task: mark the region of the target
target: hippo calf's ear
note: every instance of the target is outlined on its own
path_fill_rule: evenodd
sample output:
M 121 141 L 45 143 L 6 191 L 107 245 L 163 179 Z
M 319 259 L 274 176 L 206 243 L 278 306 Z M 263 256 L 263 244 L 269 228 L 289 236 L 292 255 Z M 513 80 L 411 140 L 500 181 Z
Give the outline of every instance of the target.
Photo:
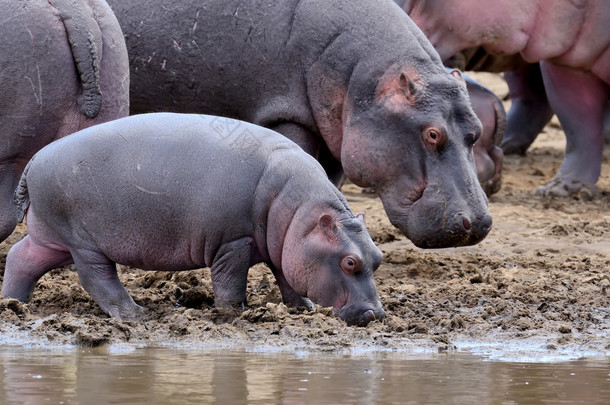
M 337 226 L 332 216 L 328 214 L 323 214 L 319 220 L 318 225 L 320 229 L 330 240 L 334 241 L 338 239 L 337 231 Z
M 366 229 L 366 225 L 365 214 L 363 213 L 358 213 L 356 217 L 362 224 Z

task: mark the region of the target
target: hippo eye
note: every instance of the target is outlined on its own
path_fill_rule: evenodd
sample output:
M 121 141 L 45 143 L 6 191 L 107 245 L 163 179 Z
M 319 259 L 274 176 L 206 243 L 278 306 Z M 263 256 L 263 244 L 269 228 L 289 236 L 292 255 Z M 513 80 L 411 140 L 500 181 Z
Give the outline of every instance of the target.
M 427 147 L 432 151 L 436 151 L 444 145 L 445 141 L 445 137 L 441 131 L 435 128 L 428 128 L 424 133 L 424 141 Z
M 341 266 L 343 271 L 349 274 L 352 274 L 356 272 L 357 262 L 355 258 L 351 256 L 347 256 L 342 259 Z

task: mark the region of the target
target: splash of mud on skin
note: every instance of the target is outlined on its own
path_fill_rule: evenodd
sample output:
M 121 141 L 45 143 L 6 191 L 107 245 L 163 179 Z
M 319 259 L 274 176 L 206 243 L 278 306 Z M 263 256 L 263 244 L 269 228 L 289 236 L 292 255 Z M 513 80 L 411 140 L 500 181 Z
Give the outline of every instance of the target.
M 165 346 L 211 350 L 227 350 L 313 352 L 348 352 L 378 351 L 447 352 L 465 350 L 502 359 L 535 359 L 547 361 L 610 354 L 610 166 L 605 156 L 595 201 L 547 200 L 531 195 L 535 187 L 549 181 L 561 163 L 565 142 L 563 134 L 555 118 L 525 156 L 506 156 L 502 189 L 489 200 L 495 226 L 487 238 L 477 246 L 424 251 L 415 247 L 390 224 L 378 199 L 349 184 L 343 189 L 354 212 L 366 212 L 369 232 L 384 254 L 384 262 L 374 275 L 387 316 L 383 322 L 374 322 L 365 327 L 350 327 L 333 316 L 331 308 L 318 308 L 311 311 L 284 307 L 270 271 L 263 265 L 256 266 L 250 271 L 246 311 L 220 310 L 212 307 L 213 299 L 209 270 L 174 273 L 150 272 L 124 268 L 119 276 L 136 301 L 148 309 L 140 321 L 121 321 L 108 318 L 81 288 L 74 267 L 53 271 L 41 278 L 29 305 L 6 299 L 0 300 L 0 344 L 38 345 L 55 347 L 112 345 Z M 25 227 L 19 227 L 0 247 L 0 274 L 9 248 L 25 235 Z M 498 75 L 474 75 L 502 97 L 508 90 Z

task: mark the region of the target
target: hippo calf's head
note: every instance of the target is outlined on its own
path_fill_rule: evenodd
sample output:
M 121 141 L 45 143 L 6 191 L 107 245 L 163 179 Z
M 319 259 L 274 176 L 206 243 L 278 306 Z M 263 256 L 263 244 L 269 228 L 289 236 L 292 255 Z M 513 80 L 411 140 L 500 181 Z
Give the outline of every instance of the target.
M 364 216 L 339 219 L 330 214 L 320 214 L 313 226 L 311 221 L 293 220 L 286 237 L 282 257 L 282 268 L 287 281 L 296 292 L 322 306 L 333 307 L 335 314 L 351 325 L 363 326 L 376 319 L 380 320 L 385 317 L 373 278 L 373 273 L 381 263 L 382 255 L 371 239 L 364 225 Z
M 351 111 L 346 120 L 340 158 L 347 176 L 358 185 L 374 187 L 381 199 L 391 222 L 398 228 L 417 246 L 424 248 L 437 248 L 470 245 L 480 242 L 491 229 L 491 216 L 488 210 L 486 197 L 478 182 L 473 155 L 473 146 L 481 132 L 481 124 L 471 108 L 463 79 L 458 71 L 447 72 L 442 69 L 422 77 L 417 69 L 409 70 L 396 66 L 383 74 L 372 97 L 369 89 L 352 89 Z

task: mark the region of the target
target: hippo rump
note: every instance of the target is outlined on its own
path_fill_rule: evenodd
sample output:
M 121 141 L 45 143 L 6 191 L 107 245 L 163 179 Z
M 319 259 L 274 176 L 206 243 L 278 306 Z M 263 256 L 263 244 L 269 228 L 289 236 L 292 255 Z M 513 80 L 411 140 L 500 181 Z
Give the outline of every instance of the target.
M 129 71 L 127 53 L 121 30 L 109 6 L 102 0 L 0 0 L 0 90 L 0 129 L 3 145 L 0 151 L 0 241 L 5 239 L 16 227 L 15 208 L 12 203 L 13 194 L 26 163 L 40 148 L 54 140 L 91 125 L 128 115 Z
M 351 324 L 363 325 L 384 316 L 372 275 L 383 257 L 366 230 L 362 216 L 355 218 L 343 196 L 329 180 L 320 164 L 288 139 L 267 129 L 231 119 L 191 114 L 156 113 L 133 116 L 88 128 L 51 144 L 39 151 L 26 167 L 15 196 L 21 211 L 27 210 L 28 235 L 11 249 L 7 258 L 2 295 L 28 302 L 38 279 L 49 270 L 74 262 L 82 285 L 103 310 L 114 317 L 130 318 L 142 311 L 118 280 L 116 263 L 145 269 L 182 270 L 210 267 L 216 306 L 229 306 L 245 303 L 248 268 L 259 262 L 267 262 L 276 277 L 285 302 L 292 305 L 311 305 L 311 301 L 324 306 L 332 306 L 336 314 Z
M 297 0 L 213 1 L 209 0 L 161 1 L 110 0 L 124 33 L 130 57 L 131 81 L 131 112 L 136 113 L 166 111 L 203 113 L 236 118 L 275 130 L 294 141 L 311 155 L 331 157 L 353 183 L 376 190 L 392 223 L 419 247 L 434 248 L 474 244 L 483 239 L 492 227 L 486 197 L 477 181 L 472 146 L 481 133 L 481 124 L 473 112 L 460 74 L 447 72 L 429 42 L 401 9 L 390 0 Z
M 404 0 L 403 8 L 424 32 L 444 60 L 465 49 L 480 47 L 491 54 L 510 55 L 519 54 L 526 63 L 539 63 L 548 101 L 561 122 L 567 138 L 566 154 L 560 169 L 551 182 L 538 188 L 535 193 L 546 196 L 564 196 L 578 194 L 586 198 L 592 197 L 601 169 L 603 142 L 603 121 L 610 94 L 610 30 L 607 25 L 610 18 L 610 3 L 606 0 L 559 0 L 555 1 L 537 0 L 501 0 L 494 2 L 492 7 L 486 0 Z

